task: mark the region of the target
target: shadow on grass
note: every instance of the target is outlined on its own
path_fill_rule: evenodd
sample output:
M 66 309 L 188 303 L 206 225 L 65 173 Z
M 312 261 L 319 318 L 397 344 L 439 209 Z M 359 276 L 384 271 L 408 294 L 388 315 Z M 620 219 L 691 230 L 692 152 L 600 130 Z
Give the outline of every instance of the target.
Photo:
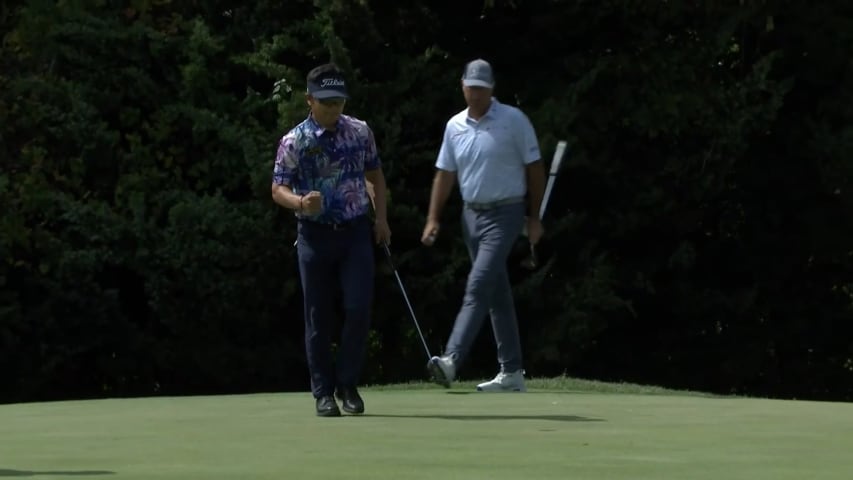
M 444 392 L 449 395 L 474 395 L 478 396 L 489 395 L 525 395 L 548 394 L 572 395 L 585 394 L 590 394 L 603 393 L 601 392 L 593 392 L 562 390 L 529 390 L 525 392 L 513 392 L 491 393 L 485 393 L 474 390 L 468 391 L 452 390 L 448 390 Z
M 112 471 L 95 470 L 89 471 L 82 470 L 80 471 L 34 471 L 22 470 L 0 469 L 0 477 L 23 477 L 46 476 L 80 476 L 103 475 L 112 475 L 116 473 Z
M 474 415 L 424 414 L 420 415 L 416 414 L 407 415 L 401 414 L 365 414 L 360 416 L 366 417 L 389 418 L 422 418 L 469 421 L 486 420 L 540 420 L 570 422 L 601 422 L 606 420 L 601 419 L 569 415 L 496 415 L 492 414 L 486 415 Z
M 528 390 L 522 395 L 548 394 L 553 395 L 596 395 L 605 394 L 622 395 L 626 394 L 654 396 L 686 396 L 700 398 L 706 398 L 729 399 L 737 397 L 729 395 L 682 391 L 668 391 L 664 390 L 658 391 L 623 391 L 623 392 L 603 390 L 576 390 L 554 389 L 543 389 L 537 388 L 534 390 Z M 478 392 L 474 390 L 470 391 L 449 390 L 444 393 L 451 395 L 494 395 L 491 393 Z M 522 394 L 518 392 L 508 392 L 506 393 L 500 393 L 501 395 Z

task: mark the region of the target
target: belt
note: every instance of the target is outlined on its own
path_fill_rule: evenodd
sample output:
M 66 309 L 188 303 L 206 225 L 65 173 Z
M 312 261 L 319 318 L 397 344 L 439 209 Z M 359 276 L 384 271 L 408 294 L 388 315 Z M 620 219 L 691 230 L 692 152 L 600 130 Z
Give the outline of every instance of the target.
M 520 203 L 524 202 L 524 197 L 511 197 L 503 199 L 492 202 L 483 203 L 469 202 L 465 202 L 465 207 L 474 210 L 478 211 L 485 210 L 490 210 L 502 206 Z
M 331 231 L 344 231 L 355 227 L 367 218 L 367 217 L 363 215 L 349 220 L 337 223 L 326 223 L 303 219 L 298 220 L 304 225 Z

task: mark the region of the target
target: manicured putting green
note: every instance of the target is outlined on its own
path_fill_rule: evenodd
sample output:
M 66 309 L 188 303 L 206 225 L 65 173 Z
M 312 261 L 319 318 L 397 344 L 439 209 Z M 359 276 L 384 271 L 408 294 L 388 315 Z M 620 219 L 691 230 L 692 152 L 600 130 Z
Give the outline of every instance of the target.
M 362 417 L 318 418 L 313 415 L 313 400 L 308 393 L 102 400 L 0 405 L 0 478 L 127 480 L 254 479 L 656 479 L 773 479 L 853 479 L 853 404 L 718 397 L 672 393 L 634 393 L 536 388 L 535 380 L 527 394 L 479 394 L 462 387 L 449 390 L 412 386 L 361 390 L 368 410 Z M 548 380 L 537 383 L 547 388 Z

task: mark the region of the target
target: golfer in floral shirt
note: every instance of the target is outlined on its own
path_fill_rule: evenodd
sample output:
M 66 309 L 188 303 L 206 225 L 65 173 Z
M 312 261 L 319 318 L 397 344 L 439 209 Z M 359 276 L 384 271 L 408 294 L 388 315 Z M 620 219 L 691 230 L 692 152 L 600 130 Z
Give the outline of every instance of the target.
M 373 295 L 374 255 L 373 243 L 390 242 L 390 230 L 386 219 L 385 182 L 372 131 L 364 121 L 342 114 L 348 96 L 344 75 L 334 64 L 326 64 L 312 70 L 307 77 L 308 89 L 306 97 L 311 113 L 306 119 L 283 136 L 279 144 L 273 172 L 272 195 L 276 203 L 295 212 L 298 222 L 297 251 L 304 300 L 305 344 L 317 416 L 340 416 L 340 410 L 334 396 L 341 400 L 344 412 L 355 414 L 364 413 L 364 403 L 356 389 L 365 359 Z M 344 319 L 336 361 L 331 357 L 332 330 L 336 323 L 335 314 L 338 299 L 343 302 Z M 375 222 L 368 216 L 371 200 L 368 194 L 368 182 L 374 191 Z

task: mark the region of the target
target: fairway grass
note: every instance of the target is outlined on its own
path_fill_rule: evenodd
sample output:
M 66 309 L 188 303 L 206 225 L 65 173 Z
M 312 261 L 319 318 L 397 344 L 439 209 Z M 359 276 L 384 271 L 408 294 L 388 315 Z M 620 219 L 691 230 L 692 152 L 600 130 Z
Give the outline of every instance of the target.
M 527 394 L 485 394 L 473 392 L 468 383 L 446 390 L 423 384 L 363 389 L 367 414 L 358 417 L 320 418 L 313 416 L 313 400 L 309 393 L 119 399 L 0 405 L 0 478 L 125 480 L 256 479 L 696 479 L 853 479 L 853 404 L 723 397 L 582 382 L 567 389 L 564 381 L 537 380 Z

